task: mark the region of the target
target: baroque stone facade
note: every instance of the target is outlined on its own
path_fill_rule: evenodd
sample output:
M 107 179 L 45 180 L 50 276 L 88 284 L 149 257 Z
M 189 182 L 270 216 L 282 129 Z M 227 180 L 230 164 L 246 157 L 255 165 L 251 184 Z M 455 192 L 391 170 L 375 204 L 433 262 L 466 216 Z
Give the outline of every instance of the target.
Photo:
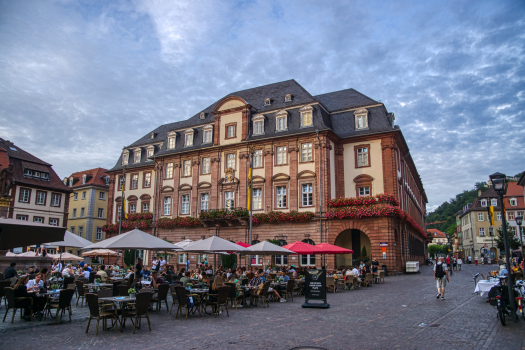
M 325 217 L 328 200 L 343 197 L 355 197 L 391 193 L 399 202 L 399 208 L 407 213 L 414 222 L 424 230 L 427 198 L 400 128 L 394 124 L 394 114 L 387 111 L 385 106 L 352 89 L 313 96 L 293 80 L 231 93 L 187 120 L 161 126 L 125 148 L 115 167 L 109 170 L 110 179 L 108 224 L 115 223 L 122 198 L 121 186 L 124 186 L 127 212 L 152 211 L 155 218 L 198 217 L 201 211 L 247 207 L 248 197 L 249 147 L 255 148 L 252 186 L 254 213 L 283 212 L 314 212 L 313 220 L 303 223 L 259 224 L 253 228 L 254 239 L 260 241 L 285 236 L 288 243 L 305 240 L 317 244 L 323 242 L 340 245 L 355 250 L 352 257 L 327 256 L 327 266 L 351 264 L 365 246 L 368 255 L 377 259 L 390 270 L 403 271 L 406 261 L 418 260 L 423 263 L 425 237 L 405 220 L 393 216 L 355 219 L 330 220 Z M 248 241 L 248 225 L 225 223 L 218 226 L 164 229 L 152 227 L 151 234 L 175 242 L 185 239 L 197 240 L 216 234 L 233 241 Z M 313 257 L 293 257 L 286 262 L 301 266 L 303 258 L 307 265 L 312 265 Z M 190 261 L 199 262 L 198 256 L 190 254 Z M 321 261 L 317 256 L 314 263 L 320 267 Z

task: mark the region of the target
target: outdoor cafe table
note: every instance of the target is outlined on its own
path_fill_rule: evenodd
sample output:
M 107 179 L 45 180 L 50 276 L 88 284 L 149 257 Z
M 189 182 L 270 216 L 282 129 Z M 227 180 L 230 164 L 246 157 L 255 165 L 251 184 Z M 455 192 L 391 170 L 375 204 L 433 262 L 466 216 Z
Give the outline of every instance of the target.
M 86 284 L 85 286 L 89 288 L 95 289 L 99 289 L 103 287 L 112 287 L 113 285 L 114 284 L 106 283 L 101 283 L 99 284 Z
M 120 296 L 122 297 L 105 297 L 97 299 L 100 301 L 115 303 L 119 303 L 120 314 L 121 320 L 120 318 L 121 328 L 121 332 L 123 332 L 124 322 L 123 314 L 124 308 L 126 304 L 127 303 L 136 301 L 136 297 L 124 296 Z
M 499 281 L 493 281 L 481 280 L 477 283 L 474 293 L 479 292 L 481 297 L 484 293 L 490 291 L 491 288 L 499 284 Z
M 199 304 L 202 310 L 202 311 L 206 313 L 205 302 L 206 297 L 208 294 L 209 290 L 207 289 L 190 289 L 190 294 L 187 296 L 197 296 L 199 299 Z M 196 310 L 191 310 L 190 313 L 194 314 Z

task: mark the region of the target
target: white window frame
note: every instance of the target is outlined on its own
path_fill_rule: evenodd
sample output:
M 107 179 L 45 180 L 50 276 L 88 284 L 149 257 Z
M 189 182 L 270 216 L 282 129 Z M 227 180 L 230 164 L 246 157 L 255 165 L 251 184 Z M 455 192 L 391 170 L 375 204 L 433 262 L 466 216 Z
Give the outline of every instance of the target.
M 181 195 L 181 214 L 185 215 L 189 214 L 190 202 L 190 195 L 188 194 L 185 194 Z
M 136 213 L 136 204 L 130 204 L 129 207 L 130 207 L 129 209 L 129 213 L 132 214 Z
M 54 226 L 58 226 L 58 219 L 54 218 L 50 218 L 49 221 L 49 225 Z
M 88 175 L 84 174 L 82 176 L 82 184 L 85 184 L 87 181 L 87 176 Z
M 276 189 L 276 207 L 280 209 L 284 209 L 287 208 L 287 187 L 285 186 L 277 186 Z
M 517 199 L 515 198 L 511 198 L 509 201 L 510 206 L 517 206 Z
M 262 208 L 262 188 L 253 188 L 252 191 L 252 209 L 255 210 L 261 210 Z
M 497 206 L 497 199 L 491 199 L 491 206 Z
M 266 98 L 264 102 L 264 106 L 270 106 L 271 104 L 271 100 L 270 98 Z
M 144 178 L 144 184 L 143 182 L 144 187 L 148 187 L 147 188 L 151 187 L 151 173 L 149 172 L 143 174 Z
M 302 128 L 309 127 L 313 127 L 313 109 L 311 106 L 307 106 L 300 109 L 300 120 L 301 124 L 300 127 Z
M 495 236 L 494 235 L 494 228 L 490 227 L 488 230 L 490 238 L 491 237 Z
M 193 146 L 194 129 L 189 129 L 184 132 L 185 137 L 184 142 L 184 147 L 189 147 Z
M 305 143 L 301 144 L 301 162 L 308 162 L 313 160 L 313 145 L 310 141 L 310 143 Z
M 355 120 L 355 130 L 365 130 L 369 128 L 368 125 L 368 111 L 365 109 L 358 109 L 358 110 L 354 112 Z
M 213 141 L 213 126 L 209 125 L 203 128 L 203 144 L 210 143 Z
M 507 211 L 507 216 L 508 220 L 515 220 L 515 212 L 511 211 L 509 211 L 508 213 Z
M 99 218 L 103 218 L 104 216 L 104 208 L 98 208 L 97 217 Z
M 183 163 L 183 176 L 188 177 L 186 176 L 191 176 L 191 160 L 184 160 Z
M 177 257 L 177 263 L 180 264 L 186 265 L 187 259 L 187 254 L 185 253 L 181 253 L 183 254 L 178 254 Z
M 479 229 L 479 236 L 481 237 L 485 237 L 485 228 L 481 227 Z
M 163 215 L 167 216 L 171 215 L 171 197 L 164 197 L 164 204 L 163 211 Z
M 20 202 L 27 203 L 29 202 L 30 190 L 28 189 L 23 189 L 22 187 L 20 198 L 21 198 Z
M 285 97 L 284 102 L 291 102 L 292 100 L 292 95 L 290 94 L 286 94 Z
M 369 151 L 368 147 L 361 147 L 356 149 L 358 150 L 356 151 L 357 155 L 357 167 L 365 167 L 370 165 L 369 162 Z
M 85 217 L 85 209 L 83 206 L 80 211 L 80 217 L 83 218 Z
M 169 178 L 173 178 L 173 163 L 168 163 L 166 166 L 166 175 L 165 173 L 166 177 L 164 178 L 168 179 Z
M 233 191 L 228 191 L 224 192 L 224 206 L 225 210 L 233 210 L 235 207 L 235 192 Z
M 359 187 L 358 190 L 358 195 L 359 197 L 364 196 L 369 196 L 370 194 L 370 187 L 366 186 L 362 187 Z
M 236 125 L 234 124 L 232 125 L 228 125 L 226 128 L 226 138 L 234 138 L 236 135 Z
M 167 149 L 175 149 L 176 147 L 176 133 L 174 132 L 168 132 L 168 140 Z
M 124 151 L 122 154 L 122 165 L 127 165 L 129 160 L 129 153 L 128 151 Z M 72 186 L 72 182 L 71 180 L 70 186 Z
M 36 200 L 36 204 L 43 205 L 45 204 L 46 196 L 46 192 L 41 191 L 37 191 L 36 196 L 37 196 Z
M 484 221 L 484 213 L 478 213 L 478 221 Z
M 104 191 L 100 191 L 99 194 L 99 200 L 105 200 L 105 193 Z
M 42 217 L 34 217 L 33 220 L 33 222 L 40 223 L 44 223 L 44 218 Z
M 288 265 L 288 256 L 286 255 L 276 255 L 275 258 L 275 265 L 281 266 L 282 265 Z
M 263 153 L 262 149 L 258 150 L 255 150 L 253 157 L 253 167 L 255 168 L 259 168 L 263 167 Z
M 482 201 L 481 199 L 481 207 L 487 207 L 487 200 L 483 199 Z
M 496 219 L 497 221 L 501 221 L 501 212 L 497 212 L 496 215 Z
M 77 209 L 75 208 L 73 208 L 72 214 L 72 218 L 76 218 L 77 216 Z
M 234 170 L 235 170 L 236 166 L 236 157 L 235 153 L 231 153 L 226 155 L 227 159 L 226 158 L 227 163 L 226 166 L 228 169 L 230 168 Z
M 201 212 L 205 212 L 209 211 L 209 193 L 201 193 L 200 199 L 201 203 L 200 208 L 201 206 Z
M 316 262 L 315 255 L 301 255 L 300 254 L 299 259 L 300 266 L 315 266 Z M 303 257 L 305 256 L 307 264 L 303 263 Z
M 264 133 L 264 116 L 260 114 L 256 115 L 252 118 L 253 127 L 253 131 L 252 134 L 255 135 L 263 135 Z
M 304 207 L 313 206 L 313 187 L 312 183 L 308 183 L 304 184 L 301 184 L 302 202 L 302 206 Z
M 96 235 L 95 240 L 97 241 L 101 241 L 103 238 L 103 232 L 101 227 L 96 227 Z
M 141 150 L 135 150 L 134 153 L 134 163 L 140 163 L 141 159 Z
M 83 237 L 83 226 L 79 226 L 78 229 L 78 236 Z
M 276 148 L 276 165 L 283 165 L 287 164 L 287 147 L 285 146 L 280 146 Z
M 52 201 L 51 205 L 55 207 L 59 207 L 60 206 L 61 198 L 61 194 L 55 194 L 57 193 L 53 194 L 52 195 Z
M 147 201 L 146 203 L 142 203 L 142 211 L 143 213 L 148 212 L 149 212 L 149 204 Z
M 131 189 L 138 189 L 139 174 L 132 174 L 131 177 Z
M 87 197 L 87 191 L 83 191 L 82 194 L 81 199 L 86 199 Z
M 153 157 L 154 153 L 154 147 L 149 147 L 147 150 L 147 158 Z
M 75 234 L 75 226 L 71 226 L 70 228 L 70 232 L 74 234 Z
M 210 174 L 211 166 L 211 158 L 209 157 L 205 157 L 203 158 L 202 159 L 201 174 Z

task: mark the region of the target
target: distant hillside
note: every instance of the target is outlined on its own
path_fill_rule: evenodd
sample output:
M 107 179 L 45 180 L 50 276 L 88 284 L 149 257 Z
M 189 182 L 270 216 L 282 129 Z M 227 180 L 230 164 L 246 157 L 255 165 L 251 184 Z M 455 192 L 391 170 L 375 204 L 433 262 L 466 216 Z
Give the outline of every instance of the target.
M 436 210 L 427 215 L 427 223 L 442 221 L 446 221 L 444 223 L 432 225 L 428 225 L 427 228 L 434 228 L 447 233 L 453 233 L 456 228 L 456 221 L 455 216 L 458 211 L 462 210 L 467 203 L 472 203 L 478 195 L 478 190 L 484 191 L 488 189 L 488 186 L 486 182 L 478 182 L 473 189 L 464 191 L 460 194 L 439 206 Z

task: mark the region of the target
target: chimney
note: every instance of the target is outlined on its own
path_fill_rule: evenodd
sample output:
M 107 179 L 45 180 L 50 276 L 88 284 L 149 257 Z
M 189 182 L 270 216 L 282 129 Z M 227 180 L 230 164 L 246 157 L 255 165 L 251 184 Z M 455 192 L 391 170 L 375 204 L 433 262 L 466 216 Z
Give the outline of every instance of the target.
M 478 190 L 478 197 L 481 196 L 482 191 L 480 190 Z

